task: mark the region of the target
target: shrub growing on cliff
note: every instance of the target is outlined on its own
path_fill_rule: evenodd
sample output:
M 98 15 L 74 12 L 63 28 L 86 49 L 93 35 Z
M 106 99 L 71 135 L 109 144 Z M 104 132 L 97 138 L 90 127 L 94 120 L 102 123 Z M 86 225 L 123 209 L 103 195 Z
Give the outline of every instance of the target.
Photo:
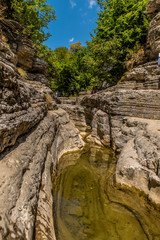
M 46 33 L 45 29 L 48 29 L 48 25 L 50 21 L 54 20 L 56 18 L 55 13 L 55 11 L 51 5 L 47 4 L 47 0 L 10 0 L 9 4 L 10 14 L 13 18 L 22 24 L 27 27 L 24 31 L 24 33 L 28 33 L 31 37 L 34 42 L 39 44 L 43 42 L 49 38 L 50 34 Z

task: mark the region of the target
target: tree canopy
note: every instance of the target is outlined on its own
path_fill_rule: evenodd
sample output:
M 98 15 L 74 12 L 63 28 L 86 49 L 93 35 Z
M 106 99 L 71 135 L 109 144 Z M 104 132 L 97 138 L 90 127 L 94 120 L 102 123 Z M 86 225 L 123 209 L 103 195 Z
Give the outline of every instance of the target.
M 50 33 L 45 31 L 48 29 L 48 25 L 50 21 L 54 20 L 56 18 L 55 11 L 53 7 L 47 3 L 47 0 L 10 0 L 9 3 L 10 13 L 14 19 L 21 23 L 23 25 L 27 27 L 24 31 L 24 33 L 30 33 L 31 38 L 34 42 L 34 43 L 38 44 L 42 43 L 50 37 Z
M 92 68 L 93 70 L 92 63 L 92 59 L 93 58 L 89 57 L 88 48 L 82 46 L 80 42 L 71 45 L 69 50 L 65 47 L 61 47 L 57 48 L 54 50 L 49 49 L 43 45 L 39 45 L 39 56 L 43 58 L 48 64 L 49 71 L 49 75 L 52 87 L 54 91 L 58 90 L 60 91 L 62 96 L 67 96 L 71 95 L 76 94 L 81 91 L 92 87 Z
M 99 71 L 99 77 L 102 81 L 106 79 L 111 85 L 116 83 L 121 75 L 124 73 L 123 63 L 130 49 L 132 49 L 137 45 L 143 45 L 146 41 L 147 31 L 149 23 L 149 20 L 146 15 L 146 6 L 149 0 L 98 0 L 98 3 L 101 9 L 100 13 L 98 13 L 97 26 L 92 37 L 92 41 L 88 42 L 88 46 L 92 52 L 94 58 L 98 65 Z

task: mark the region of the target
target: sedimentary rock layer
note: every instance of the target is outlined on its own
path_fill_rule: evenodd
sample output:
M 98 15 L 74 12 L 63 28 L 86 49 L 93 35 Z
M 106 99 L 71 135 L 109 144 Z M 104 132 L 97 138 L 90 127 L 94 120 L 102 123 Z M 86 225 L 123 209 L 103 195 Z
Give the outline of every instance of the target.
M 49 218 L 53 207 L 43 198 L 43 195 L 48 196 L 49 192 L 53 189 L 46 185 L 43 187 L 45 176 L 42 177 L 43 171 L 47 171 L 49 180 L 51 181 L 52 169 L 56 167 L 59 157 L 66 152 L 77 150 L 83 146 L 83 142 L 79 136 L 79 132 L 70 122 L 66 113 L 62 110 L 58 110 L 49 113 L 33 131 L 18 140 L 16 145 L 3 155 L 1 155 L 0 168 L 0 190 L 1 194 L 0 209 L 0 239 L 33 239 L 35 221 L 37 216 L 38 225 L 37 226 L 37 239 L 49 239 L 53 239 L 47 231 L 47 226 L 51 231 L 51 236 L 53 233 L 53 225 L 52 218 Z M 43 211 L 40 211 L 42 200 L 43 202 Z M 37 214 L 37 203 L 38 205 L 38 216 Z M 51 210 L 48 212 L 48 207 Z

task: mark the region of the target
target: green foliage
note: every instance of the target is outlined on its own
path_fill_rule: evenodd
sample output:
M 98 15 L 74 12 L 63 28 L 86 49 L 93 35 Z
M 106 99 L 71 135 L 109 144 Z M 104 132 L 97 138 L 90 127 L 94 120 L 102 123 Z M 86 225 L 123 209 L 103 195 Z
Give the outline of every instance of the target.
M 124 63 L 127 58 L 130 60 L 129 67 L 134 66 L 130 56 L 134 56 L 137 62 L 136 51 L 136 46 L 139 46 L 138 49 L 145 43 L 149 21 L 146 16 L 145 11 L 148 0 L 97 0 L 101 10 L 98 15 L 97 24 L 94 35 L 92 35 L 92 41 L 87 42 L 87 47 L 83 47 L 80 42 L 72 43 L 69 50 L 65 47 L 60 47 L 54 50 L 54 51 L 43 45 L 42 44 L 50 35 L 43 29 L 48 28 L 48 23 L 55 18 L 55 11 L 47 2 L 47 0 L 10 0 L 10 11 L 15 20 L 19 21 L 22 25 L 27 26 L 24 31 L 25 34 L 29 34 L 38 48 L 39 57 L 44 59 L 48 65 L 48 73 L 51 84 L 54 91 L 59 90 L 63 96 L 67 96 L 76 94 L 80 91 L 91 89 L 95 86 L 102 86 L 103 82 L 107 81 L 110 86 L 116 84 L 123 74 L 124 72 Z M 132 49 L 135 49 L 133 53 Z M 141 55 L 142 50 L 139 54 Z
M 141 55 L 141 45 L 145 44 L 149 21 L 146 16 L 145 11 L 148 0 L 102 0 L 98 0 L 101 10 L 98 16 L 97 23 L 97 27 L 95 30 L 95 35 L 92 35 L 92 41 L 87 42 L 87 47 L 83 47 L 80 42 L 72 43 L 69 50 L 63 47 L 55 49 L 49 58 L 47 54 L 44 54 L 50 62 L 51 83 L 54 90 L 59 90 L 63 96 L 66 96 L 76 94 L 80 91 L 91 89 L 95 86 L 101 86 L 107 81 L 109 86 L 115 85 L 121 78 L 125 70 L 124 66 L 127 66 L 126 61 L 128 58 L 128 66 L 131 67 L 133 66 L 132 56 L 134 55 L 135 60 L 139 59 Z M 139 55 L 137 58 L 137 53 L 139 51 Z M 136 49 L 138 45 L 138 51 Z M 133 49 L 135 50 L 133 55 Z
M 97 79 L 93 75 L 93 70 L 95 67 L 95 62 L 90 55 L 89 49 L 82 46 L 78 42 L 78 44 L 74 43 L 72 50 L 68 50 L 67 48 L 63 47 L 56 48 L 54 51 L 41 44 L 38 47 L 38 51 L 39 57 L 43 58 L 47 62 L 50 81 L 54 91 L 59 90 L 62 96 L 67 96 L 77 94 L 81 91 L 85 90 L 92 87 L 92 85 L 97 83 Z
M 80 40 L 79 42 L 76 42 L 70 45 L 70 51 L 71 53 L 75 53 L 82 49 L 83 47 L 81 44 Z
M 93 54 L 93 57 L 98 65 L 99 71 L 98 76 L 101 81 L 107 80 L 111 86 L 117 82 L 124 72 L 123 63 L 128 53 L 135 45 L 139 44 L 143 45 L 146 40 L 147 32 L 149 21 L 145 13 L 148 0 L 109 0 L 101 1 L 103 0 L 98 0 L 99 5 L 101 9 L 100 13 L 98 14 L 97 27 L 95 30 L 95 35 L 92 35 L 92 41 L 87 44 Z
M 48 23 L 54 19 L 55 19 L 55 11 L 51 5 L 47 4 L 47 0 L 11 0 L 10 3 L 10 13 L 12 17 L 23 25 L 28 28 L 24 28 L 24 34 L 29 34 L 34 42 L 37 44 L 41 43 L 48 39 L 50 35 L 49 33 L 46 33 L 45 28 L 48 29 Z

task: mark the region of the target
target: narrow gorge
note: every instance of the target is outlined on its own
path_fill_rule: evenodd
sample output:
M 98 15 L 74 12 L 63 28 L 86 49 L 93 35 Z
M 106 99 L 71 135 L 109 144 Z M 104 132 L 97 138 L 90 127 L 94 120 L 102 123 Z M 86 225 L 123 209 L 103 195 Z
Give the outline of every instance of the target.
M 95 149 L 103 148 L 105 153 L 107 147 L 112 148 L 114 163 L 118 159 L 114 166 L 110 180 L 102 183 L 106 193 L 110 194 L 108 198 L 113 205 L 118 203 L 122 206 L 128 206 L 129 211 L 135 216 L 138 226 L 142 227 L 141 239 L 158 240 L 160 236 L 159 224 L 160 220 L 159 212 L 160 204 L 160 69 L 157 64 L 158 54 L 160 50 L 160 0 L 150 0 L 147 9 L 147 13 L 151 20 L 149 27 L 145 55 L 145 62 L 131 70 L 120 83 L 115 86 L 92 95 L 68 99 L 61 99 L 62 104 L 56 104 L 54 95 L 47 78 L 47 64 L 37 56 L 37 52 L 31 40 L 26 36 L 19 33 L 21 26 L 15 21 L 2 18 L 0 22 L 2 28 L 0 34 L 0 240 L 57 240 L 56 236 L 53 207 L 55 203 L 53 182 L 57 176 L 57 170 L 62 160 L 70 165 L 68 156 L 81 155 L 85 150 L 86 144 L 96 145 Z M 0 0 L 0 8 L 7 9 L 7 0 Z M 102 180 L 97 177 L 100 171 L 95 169 L 95 175 L 98 179 L 96 185 Z M 104 153 L 104 164 L 108 165 L 108 157 Z M 106 165 L 103 170 L 102 178 L 106 173 Z M 89 154 L 94 157 L 94 149 Z M 148 229 L 148 225 L 152 226 L 152 230 Z M 129 199 L 130 205 L 125 204 Z M 68 186 L 66 181 L 63 187 Z

